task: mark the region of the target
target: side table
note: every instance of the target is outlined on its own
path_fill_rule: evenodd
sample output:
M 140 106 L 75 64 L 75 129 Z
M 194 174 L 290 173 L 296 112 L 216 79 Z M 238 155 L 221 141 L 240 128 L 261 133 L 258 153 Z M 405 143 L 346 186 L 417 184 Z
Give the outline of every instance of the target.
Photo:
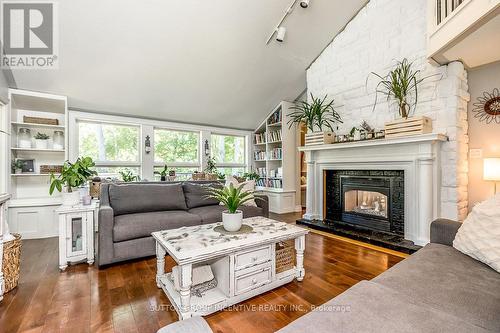
M 97 216 L 98 202 L 92 201 L 91 205 L 60 206 L 56 211 L 59 222 L 59 270 L 64 271 L 67 267 L 69 263 L 77 263 L 85 260 L 90 265 L 94 263 L 94 222 Z

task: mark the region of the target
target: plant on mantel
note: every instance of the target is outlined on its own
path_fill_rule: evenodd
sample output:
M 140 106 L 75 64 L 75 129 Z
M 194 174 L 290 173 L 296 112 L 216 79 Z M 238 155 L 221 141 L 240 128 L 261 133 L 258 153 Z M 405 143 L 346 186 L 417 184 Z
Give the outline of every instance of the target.
M 327 95 L 324 96 L 323 99 L 315 97 L 311 94 L 311 102 L 303 101 L 298 102 L 289 109 L 295 110 L 289 114 L 290 119 L 288 121 L 289 129 L 294 125 L 299 126 L 302 122 L 306 126 L 309 132 L 313 132 L 317 131 L 322 132 L 328 130 L 334 133 L 334 127 L 337 128 L 336 124 L 342 123 L 341 117 L 333 106 L 334 100 L 327 102 Z
M 392 101 L 397 103 L 399 115 L 404 119 L 408 118 L 412 110 L 412 107 L 414 111 L 418 101 L 418 88 L 421 82 L 434 75 L 419 78 L 420 70 L 413 70 L 413 63 L 404 58 L 402 61 L 397 61 L 395 68 L 390 71 L 387 75 L 383 76 L 374 72 L 370 73 L 380 79 L 380 80 L 376 87 L 376 98 L 373 109 L 374 111 L 377 104 L 379 94 L 385 95 L 388 102 Z M 409 99 L 414 96 L 413 100 Z

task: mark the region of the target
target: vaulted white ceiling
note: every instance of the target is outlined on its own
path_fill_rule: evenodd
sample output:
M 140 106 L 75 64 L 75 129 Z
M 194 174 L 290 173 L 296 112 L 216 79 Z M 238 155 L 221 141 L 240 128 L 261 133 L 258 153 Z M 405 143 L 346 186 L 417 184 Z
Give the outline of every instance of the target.
M 349 20 L 368 1 L 364 0 L 312 0 L 308 10 L 297 5 L 284 24 L 287 29 L 285 42 L 265 44 L 266 39 L 292 0 L 119 0 L 59 0 L 60 53 L 58 70 L 33 71 L 12 71 L 18 88 L 68 95 L 70 107 L 103 112 L 248 129 L 253 129 L 280 100 L 294 100 L 305 88 L 305 70 Z

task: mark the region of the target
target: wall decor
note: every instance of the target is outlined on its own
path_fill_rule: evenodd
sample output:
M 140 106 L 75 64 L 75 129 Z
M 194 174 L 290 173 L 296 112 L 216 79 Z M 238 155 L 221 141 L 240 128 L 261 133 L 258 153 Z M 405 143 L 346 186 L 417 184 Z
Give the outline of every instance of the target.
M 35 165 L 35 160 L 33 159 L 18 159 L 23 163 L 22 172 L 23 173 L 33 173 L 35 172 L 34 163 Z
M 498 88 L 495 88 L 491 93 L 485 92 L 482 94 L 484 95 L 477 98 L 477 102 L 473 103 L 474 109 L 471 111 L 474 113 L 474 117 L 477 118 L 481 122 L 485 121 L 488 124 L 494 122 L 500 125 L 500 92 Z

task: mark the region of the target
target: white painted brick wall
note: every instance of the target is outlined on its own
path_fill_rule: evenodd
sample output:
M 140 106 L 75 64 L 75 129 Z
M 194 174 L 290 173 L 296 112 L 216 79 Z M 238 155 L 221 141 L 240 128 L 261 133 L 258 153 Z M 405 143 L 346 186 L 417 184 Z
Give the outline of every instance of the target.
M 335 99 L 336 108 L 342 116 L 344 123 L 339 126 L 338 133 L 348 133 L 353 126 L 359 126 L 364 119 L 374 128 L 382 129 L 385 122 L 397 119 L 397 108 L 388 104 L 381 94 L 375 110 L 373 110 L 377 80 L 370 72 L 385 74 L 394 66 L 396 60 L 407 58 L 414 63 L 414 68 L 421 70 L 421 76 L 435 75 L 421 84 L 419 91 L 419 101 L 414 114 L 430 117 L 433 121 L 434 132 L 447 134 L 451 140 L 442 145 L 442 179 L 440 216 L 453 219 L 463 219 L 467 211 L 467 179 L 468 165 L 467 159 L 468 143 L 467 104 L 469 97 L 466 72 L 462 64 L 458 62 L 451 63 L 447 66 L 436 67 L 429 64 L 426 58 L 427 8 L 427 0 L 371 0 L 323 52 L 307 71 L 307 79 L 308 93 L 320 97 L 326 94 Z

